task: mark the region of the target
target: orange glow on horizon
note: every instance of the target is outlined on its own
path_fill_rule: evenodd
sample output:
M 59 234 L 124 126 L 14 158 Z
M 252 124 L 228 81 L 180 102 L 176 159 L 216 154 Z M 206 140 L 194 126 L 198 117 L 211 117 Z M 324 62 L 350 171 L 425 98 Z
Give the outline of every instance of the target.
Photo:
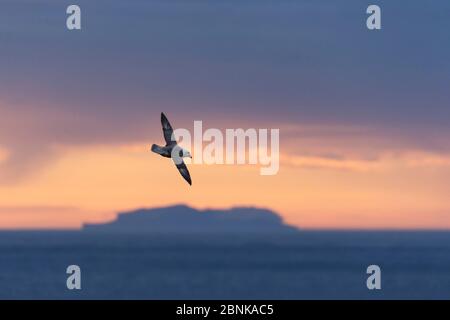
M 116 212 L 143 207 L 152 207 L 184 203 L 198 208 L 225 207 L 248 205 L 269 208 L 281 214 L 286 222 L 302 228 L 450 228 L 448 195 L 450 170 L 445 157 L 410 152 L 397 157 L 392 155 L 369 161 L 355 160 L 334 160 L 311 157 L 300 158 L 281 156 L 280 172 L 274 176 L 259 176 L 259 165 L 188 165 L 193 179 L 193 186 L 189 187 L 179 174 L 171 161 L 149 152 L 146 143 L 123 146 L 100 146 L 65 148 L 62 152 L 63 156 L 47 168 L 19 183 L 12 185 L 0 185 L 0 228 L 79 228 L 83 223 L 112 220 Z

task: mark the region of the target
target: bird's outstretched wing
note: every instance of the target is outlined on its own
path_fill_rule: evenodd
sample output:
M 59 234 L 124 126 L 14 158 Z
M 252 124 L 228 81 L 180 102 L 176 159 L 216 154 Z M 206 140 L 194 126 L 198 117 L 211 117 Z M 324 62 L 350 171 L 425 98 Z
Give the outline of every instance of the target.
M 190 174 L 185 163 L 183 162 L 179 163 L 181 164 L 176 164 L 176 166 L 180 173 L 187 182 L 191 185 L 192 185 L 192 183 L 191 179 Z
M 163 130 L 164 138 L 166 142 L 166 146 L 173 145 L 177 143 L 175 142 L 177 141 L 173 140 L 172 141 L 173 129 L 170 123 L 164 113 L 161 113 L 161 122 Z

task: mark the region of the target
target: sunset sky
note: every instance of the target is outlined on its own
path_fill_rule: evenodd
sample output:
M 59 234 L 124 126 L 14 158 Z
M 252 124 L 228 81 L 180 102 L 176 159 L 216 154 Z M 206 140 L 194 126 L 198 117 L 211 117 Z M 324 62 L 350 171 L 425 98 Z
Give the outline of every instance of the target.
M 113 1 L 48 1 L 2 0 L 0 15 L 0 229 L 59 228 L 79 228 L 83 223 L 112 220 L 117 212 L 142 207 L 162 206 L 183 203 L 199 208 L 241 206 L 260 206 L 276 210 L 287 222 L 303 228 L 440 228 L 450 229 L 450 42 L 448 37 L 450 2 L 442 0 L 429 7 L 426 1 L 375 1 L 382 7 L 382 30 L 370 32 L 365 25 L 367 1 L 358 1 L 248 0 L 210 1 L 205 0 Z M 162 110 L 175 127 L 192 129 L 194 120 L 202 120 L 204 128 L 280 128 L 280 172 L 274 176 L 260 176 L 260 165 L 189 165 L 194 186 L 187 185 L 170 161 L 148 151 L 152 143 L 164 144 L 159 117 Z M 82 9 L 82 31 L 67 31 L 65 23 L 67 6 L 76 2 Z

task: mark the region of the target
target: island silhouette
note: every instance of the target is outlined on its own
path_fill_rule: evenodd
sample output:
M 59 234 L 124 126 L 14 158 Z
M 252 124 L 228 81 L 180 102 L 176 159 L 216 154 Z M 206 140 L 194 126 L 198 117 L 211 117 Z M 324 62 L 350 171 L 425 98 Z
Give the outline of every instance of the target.
M 119 213 L 116 219 L 112 222 L 97 224 L 87 224 L 83 225 L 82 231 L 89 232 L 137 234 L 135 233 L 156 234 L 242 234 L 248 235 L 273 234 L 294 234 L 299 230 L 292 226 L 285 224 L 280 216 L 271 210 L 253 207 L 236 207 L 224 210 L 213 209 L 199 210 L 193 208 L 185 205 L 176 205 L 167 207 L 138 209 L 133 211 Z

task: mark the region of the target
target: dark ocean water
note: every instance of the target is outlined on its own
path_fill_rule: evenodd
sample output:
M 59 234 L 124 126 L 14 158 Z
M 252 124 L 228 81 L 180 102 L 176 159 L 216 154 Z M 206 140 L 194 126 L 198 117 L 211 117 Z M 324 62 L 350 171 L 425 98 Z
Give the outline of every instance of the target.
M 317 232 L 307 231 L 298 236 L 285 236 L 257 238 L 234 237 L 156 236 L 97 235 L 74 232 L 60 233 L 0 233 L 0 299 L 381 299 L 450 299 L 450 232 Z M 378 291 L 369 291 L 366 286 L 366 267 L 373 264 L 380 265 L 382 273 L 382 289 Z M 80 265 L 82 290 L 78 291 L 69 291 L 66 286 L 66 267 L 73 264 Z

